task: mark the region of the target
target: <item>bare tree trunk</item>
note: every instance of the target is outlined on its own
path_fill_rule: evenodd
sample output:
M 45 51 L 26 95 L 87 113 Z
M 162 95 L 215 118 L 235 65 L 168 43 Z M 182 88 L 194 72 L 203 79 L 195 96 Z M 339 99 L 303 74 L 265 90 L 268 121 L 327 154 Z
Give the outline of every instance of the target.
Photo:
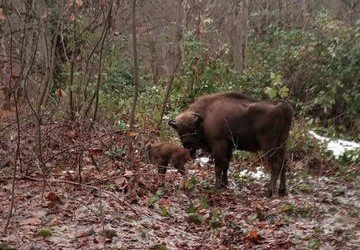
M 46 45 L 46 53 L 45 51 L 46 59 L 46 73 L 45 78 L 42 84 L 40 91 L 39 99 L 38 99 L 36 107 L 36 111 L 40 114 L 41 110 L 41 108 L 48 94 L 49 86 L 52 80 L 52 77 L 54 69 L 55 48 L 56 46 L 56 40 L 55 38 L 53 43 L 49 48 L 48 41 L 44 30 L 44 38 Z M 58 26 L 54 36 L 56 37 L 58 33 L 59 29 L 59 26 Z
M 232 24 L 231 45 L 232 63 L 234 66 L 234 70 L 239 71 L 241 70 L 242 61 L 241 52 L 241 46 L 242 40 L 241 31 L 242 33 L 241 26 L 242 26 L 241 21 L 240 12 L 242 7 L 238 5 L 242 5 L 243 3 L 242 2 L 240 3 L 235 4 L 235 7 L 232 19 Z
M 100 47 L 99 60 L 99 64 L 98 75 L 96 85 L 95 107 L 93 117 L 89 129 L 91 129 L 96 119 L 97 115 L 98 108 L 99 102 L 99 94 L 101 78 L 102 70 L 102 65 L 103 55 L 104 45 L 108 29 L 109 29 L 111 24 L 111 20 L 112 8 L 113 2 L 111 1 L 109 10 L 104 24 L 104 28 L 102 34 L 102 39 Z
M 176 33 L 174 41 L 174 45 L 173 49 L 174 53 L 175 64 L 172 70 L 169 74 L 166 90 L 162 106 L 160 113 L 160 116 L 159 121 L 156 127 L 158 131 L 161 125 L 166 108 L 166 105 L 168 101 L 170 94 L 173 81 L 174 78 L 181 61 L 181 48 L 180 43 L 182 35 L 181 23 L 182 5 L 182 0 L 178 0 L 178 9 L 176 23 Z
M 75 0 L 73 2 L 74 13 L 73 30 L 73 42 L 74 42 L 73 46 L 71 59 L 70 66 L 70 77 L 69 96 L 69 110 L 70 120 L 72 120 L 72 122 L 75 118 L 75 109 L 74 104 L 73 87 L 74 81 L 75 61 L 75 52 L 77 48 L 76 47 L 76 28 L 77 18 L 76 5 Z
M 248 43 L 248 37 L 249 17 L 249 0 L 244 0 L 244 2 L 242 4 L 242 34 L 241 53 L 241 70 L 244 70 L 246 67 L 246 54 Z
M 133 44 L 132 42 L 133 50 L 133 64 L 134 70 L 133 68 L 134 86 L 134 94 L 132 106 L 131 108 L 130 119 L 129 123 L 130 129 L 134 128 L 135 121 L 135 117 L 137 101 L 139 93 L 139 84 L 138 69 L 137 48 L 136 27 L 136 0 L 133 0 L 132 5 L 132 30 Z
M 12 79 L 12 74 L 10 74 L 9 83 L 8 81 L 8 86 L 11 90 L 11 92 L 13 95 L 16 115 L 17 133 L 17 145 L 15 154 L 14 165 L 12 184 L 11 198 L 11 202 L 7 219 L 4 226 L 4 233 L 6 234 L 13 212 L 14 205 L 15 201 L 15 183 L 17 171 L 17 167 L 18 161 L 20 158 L 20 142 L 21 138 L 19 113 L 17 97 L 16 92 L 13 87 L 11 83 Z M 10 72 L 12 72 L 13 68 L 13 43 L 12 30 L 10 22 L 7 16 L 7 22 L 9 26 L 10 32 L 10 50 L 9 54 L 10 62 Z

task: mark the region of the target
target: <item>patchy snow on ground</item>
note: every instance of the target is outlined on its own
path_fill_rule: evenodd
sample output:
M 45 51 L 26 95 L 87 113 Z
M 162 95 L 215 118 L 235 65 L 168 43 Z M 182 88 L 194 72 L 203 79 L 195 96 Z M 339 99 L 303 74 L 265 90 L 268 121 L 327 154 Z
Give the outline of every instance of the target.
M 360 148 L 360 144 L 355 142 L 338 139 L 334 139 L 329 137 L 322 136 L 313 131 L 309 131 L 309 134 L 321 142 L 326 144 L 326 148 L 333 153 L 334 157 L 337 158 L 341 156 L 347 151 L 351 150 L 358 149 Z
M 239 172 L 239 176 L 242 177 L 249 177 L 258 180 L 265 178 L 266 174 L 264 173 L 263 168 L 262 166 L 258 166 L 257 168 L 256 166 L 256 171 L 249 171 L 248 169 L 244 169 Z
M 197 163 L 201 165 L 199 166 L 203 166 L 207 164 L 210 160 L 208 157 L 200 157 L 195 159 L 195 163 Z

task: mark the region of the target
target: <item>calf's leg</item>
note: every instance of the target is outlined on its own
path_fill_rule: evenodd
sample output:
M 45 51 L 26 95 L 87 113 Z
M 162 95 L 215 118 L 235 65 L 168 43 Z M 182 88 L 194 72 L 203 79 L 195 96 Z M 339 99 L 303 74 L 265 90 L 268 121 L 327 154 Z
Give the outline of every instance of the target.
M 159 159 L 158 162 L 159 166 L 158 167 L 158 175 L 159 173 L 158 185 L 162 187 L 165 186 L 165 175 L 167 170 L 168 160 L 166 159 Z

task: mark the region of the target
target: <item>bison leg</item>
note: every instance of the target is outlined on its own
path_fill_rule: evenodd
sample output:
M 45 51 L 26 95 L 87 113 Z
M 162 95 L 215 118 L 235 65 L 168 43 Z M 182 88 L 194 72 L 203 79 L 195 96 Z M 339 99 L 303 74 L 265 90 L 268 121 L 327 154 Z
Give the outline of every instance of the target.
M 165 186 L 165 175 L 167 170 L 168 160 L 164 159 L 159 159 L 158 164 L 159 164 L 158 168 L 158 172 L 160 180 L 158 182 L 159 186 Z
M 281 175 L 280 182 L 279 194 L 281 195 L 285 194 L 286 190 L 286 186 L 285 183 L 286 181 L 285 176 L 284 155 L 284 150 L 282 149 L 274 149 L 269 151 L 268 156 L 268 160 L 271 166 L 271 178 L 268 189 L 268 192 L 267 196 L 270 197 L 276 192 L 277 181 L 280 175 Z
M 286 195 L 286 175 L 285 177 L 286 169 L 286 161 L 287 160 L 283 159 L 281 168 L 280 179 L 280 184 L 279 189 L 278 191 L 280 196 L 282 196 Z
M 228 181 L 227 178 L 227 172 L 229 165 L 230 157 L 227 155 L 229 155 L 228 151 L 229 151 L 227 146 L 226 143 L 220 143 L 218 142 L 214 148 L 213 147 L 212 153 L 215 160 L 215 173 L 216 177 L 215 188 L 220 189 L 226 186 Z
M 232 151 L 231 149 L 228 149 L 226 153 L 227 153 L 227 162 L 229 162 L 225 165 L 224 166 L 222 170 L 223 171 L 222 176 L 222 180 L 226 187 L 227 184 L 228 186 L 228 171 L 230 159 L 231 159 Z

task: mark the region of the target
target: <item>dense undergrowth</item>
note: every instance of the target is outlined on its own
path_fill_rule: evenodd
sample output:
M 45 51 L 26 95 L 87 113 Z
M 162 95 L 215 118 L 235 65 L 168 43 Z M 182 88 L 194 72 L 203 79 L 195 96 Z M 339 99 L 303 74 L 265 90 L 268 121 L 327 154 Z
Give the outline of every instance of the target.
M 306 30 L 292 29 L 288 30 L 273 26 L 269 28 L 262 38 L 253 36 L 250 30 L 249 35 L 249 47 L 246 53 L 246 64 L 241 72 L 235 72 L 231 63 L 226 63 L 224 57 L 229 49 L 226 44 L 218 49 L 216 56 L 209 57 L 206 51 L 210 49 L 208 44 L 196 38 L 192 32 L 187 33 L 184 40 L 184 56 L 181 69 L 174 79 L 165 119 L 176 114 L 199 95 L 223 91 L 239 91 L 256 98 L 280 98 L 287 99 L 293 106 L 296 111 L 296 118 L 306 119 L 307 123 L 313 127 L 317 127 L 329 135 L 341 134 L 347 137 L 356 138 L 360 129 L 359 119 L 360 107 L 360 46 L 358 42 L 360 35 L 360 21 L 351 26 L 346 26 L 339 21 L 332 20 L 325 12 L 321 12 L 311 24 L 311 28 Z M 133 80 L 129 63 L 111 63 L 105 82 L 102 86 L 101 101 L 102 110 L 107 110 L 104 118 L 122 123 L 126 121 L 129 103 L 132 99 L 132 84 Z M 159 112 L 165 93 L 166 83 L 161 80 L 155 84 L 151 82 L 151 75 L 143 70 L 141 74 L 140 85 L 140 95 L 137 120 L 140 126 L 155 125 L 159 118 Z

